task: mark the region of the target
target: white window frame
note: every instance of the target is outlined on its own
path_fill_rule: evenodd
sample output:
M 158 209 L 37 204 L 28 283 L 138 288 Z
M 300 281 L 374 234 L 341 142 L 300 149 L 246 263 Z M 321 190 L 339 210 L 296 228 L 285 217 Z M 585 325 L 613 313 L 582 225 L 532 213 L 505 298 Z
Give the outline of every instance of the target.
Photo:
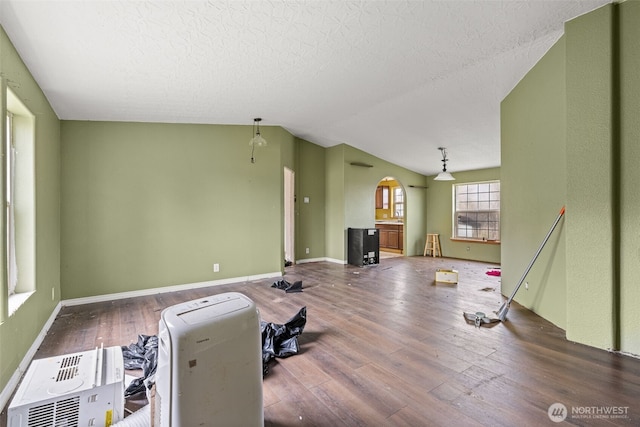
M 452 185 L 453 197 L 452 239 L 496 242 L 500 242 L 500 180 L 470 182 Z
M 7 126 L 5 141 L 2 150 L 6 160 L 4 165 L 5 193 L 5 243 L 6 257 L 5 274 L 8 298 L 7 305 L 7 313 L 10 317 L 36 291 L 35 228 L 35 117 L 13 92 L 8 87 L 6 91 L 7 111 L 12 123 L 5 122 Z M 15 287 L 14 293 L 9 294 L 9 289 Z M 12 222 L 10 212 L 15 218 Z
M 404 218 L 404 191 L 402 187 L 398 186 L 393 188 L 393 218 Z
M 4 167 L 5 177 L 5 201 L 6 237 L 5 248 L 7 256 L 7 278 L 8 296 L 10 297 L 16 293 L 17 279 L 16 245 L 15 234 L 15 206 L 14 202 L 15 182 L 15 150 L 13 124 L 13 118 L 14 114 L 10 111 L 7 111 L 6 118 L 6 135 L 4 151 L 5 155 L 5 162 Z

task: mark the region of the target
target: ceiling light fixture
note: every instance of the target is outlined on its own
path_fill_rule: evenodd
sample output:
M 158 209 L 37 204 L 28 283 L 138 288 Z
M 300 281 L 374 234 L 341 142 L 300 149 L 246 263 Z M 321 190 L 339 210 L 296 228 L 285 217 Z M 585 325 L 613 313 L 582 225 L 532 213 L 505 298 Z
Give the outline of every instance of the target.
M 260 122 L 263 120 L 260 118 L 254 118 L 252 137 L 248 144 L 252 147 L 251 158 L 251 163 L 255 163 L 255 157 L 254 155 L 256 146 L 259 147 L 267 145 L 267 141 L 263 138 L 260 132 Z
M 447 160 L 446 153 L 446 148 L 441 147 L 437 148 L 441 151 L 443 159 L 442 158 L 443 166 L 443 171 L 437 175 L 434 179 L 434 180 L 441 181 L 452 181 L 456 179 L 446 170 L 446 163 L 448 159 Z

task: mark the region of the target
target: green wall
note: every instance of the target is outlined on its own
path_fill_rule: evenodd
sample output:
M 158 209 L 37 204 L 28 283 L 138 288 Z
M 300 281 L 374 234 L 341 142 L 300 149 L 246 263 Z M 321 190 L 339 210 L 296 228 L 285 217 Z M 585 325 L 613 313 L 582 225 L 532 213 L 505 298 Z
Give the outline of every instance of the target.
M 298 166 L 296 174 L 296 205 L 297 209 L 296 220 L 296 260 L 315 259 L 324 258 L 326 253 L 325 230 L 326 213 L 325 208 L 326 183 L 325 175 L 326 161 L 325 163 L 326 149 L 306 141 L 298 139 L 297 150 Z M 309 197 L 309 203 L 304 203 L 304 197 Z M 309 248 L 309 254 L 305 253 L 305 248 Z
M 620 348 L 631 353 L 640 354 L 640 287 L 637 283 L 640 276 L 640 233 L 639 227 L 640 209 L 640 192 L 637 187 L 640 182 L 640 169 L 637 164 L 640 157 L 640 82 L 638 71 L 640 67 L 640 1 L 628 1 L 620 5 L 620 64 L 620 120 L 621 124 L 620 135 L 620 224 L 620 257 L 619 261 L 620 275 Z
M 501 112 L 502 127 L 503 259 L 503 294 L 508 292 L 521 273 L 516 265 L 529 259 L 544 235 L 565 198 L 567 211 L 560 229 L 552 239 L 527 278 L 530 284 L 530 291 L 521 291 L 516 299 L 565 329 L 568 339 L 592 346 L 640 355 L 640 289 L 637 285 L 640 267 L 637 261 L 640 250 L 640 197 L 637 190 L 640 174 L 636 164 L 640 153 L 638 142 L 640 134 L 640 78 L 637 71 L 640 64 L 640 32 L 637 25 L 640 20 L 640 3 L 635 1 L 607 5 L 566 23 L 564 36 L 540 61 L 503 102 Z
M 501 188 L 502 238 L 502 294 L 510 295 L 566 201 L 566 105 L 565 70 L 565 42 L 563 37 L 548 52 L 527 74 L 504 100 L 501 105 L 501 133 L 502 183 Z M 566 270 L 564 221 L 561 221 L 527 276 L 528 289 L 523 285 L 516 296 L 515 300 L 561 327 L 566 329 Z
M 425 240 L 426 190 L 410 186 L 425 187 L 426 177 L 385 161 L 348 145 L 342 144 L 328 149 L 327 162 L 327 207 L 327 233 L 329 257 L 347 262 L 347 228 L 366 228 L 375 226 L 375 193 L 378 183 L 386 176 L 393 176 L 405 189 L 406 205 L 404 240 L 405 255 L 410 256 L 422 253 Z M 368 167 L 353 165 L 350 163 L 363 163 L 372 166 Z
M 338 145 L 326 149 L 325 167 L 326 196 L 325 205 L 325 228 L 326 234 L 325 239 L 326 257 L 336 262 L 346 262 L 345 241 L 345 181 L 344 148 L 342 145 Z
M 435 176 L 428 177 L 427 204 L 427 233 L 438 234 L 440 241 L 443 257 L 474 260 L 500 264 L 501 260 L 499 244 L 466 241 L 451 241 L 453 230 L 453 184 L 494 180 L 500 180 L 502 175 L 499 167 L 479 170 L 452 173 L 457 181 L 434 181 Z M 503 200 L 502 191 L 503 182 L 501 185 L 501 200 Z M 504 221 L 504 216 L 501 212 L 501 221 Z M 419 252 L 423 254 L 424 246 Z
M 62 121 L 62 267 L 63 299 L 82 297 L 278 272 L 283 269 L 282 222 L 283 165 L 292 165 L 294 156 L 293 136 L 279 127 L 263 127 L 263 135 L 270 144 L 257 150 L 255 164 L 250 163 L 250 126 L 239 126 Z M 220 272 L 213 273 L 213 263 L 220 263 Z
M 5 135 L 6 88 L 9 87 L 15 94 L 35 116 L 35 157 L 36 161 L 35 174 L 35 225 L 36 229 L 35 248 L 35 293 L 11 316 L 7 318 L 7 288 L 5 282 L 4 262 L 0 263 L 2 282 L 0 298 L 0 390 L 6 386 L 54 310 L 60 299 L 60 122 L 40 89 L 19 56 L 2 28 L 0 28 L 0 75 L 2 120 L 0 126 L 2 139 Z
M 616 263 L 614 256 L 616 241 L 614 227 L 616 204 L 615 187 L 612 173 L 614 169 L 613 98 L 613 59 L 612 55 L 613 31 L 613 11 L 617 6 L 609 5 L 566 23 L 567 137 L 567 297 L 570 302 L 567 311 L 567 338 L 601 348 L 615 348 L 614 315 L 614 302 Z

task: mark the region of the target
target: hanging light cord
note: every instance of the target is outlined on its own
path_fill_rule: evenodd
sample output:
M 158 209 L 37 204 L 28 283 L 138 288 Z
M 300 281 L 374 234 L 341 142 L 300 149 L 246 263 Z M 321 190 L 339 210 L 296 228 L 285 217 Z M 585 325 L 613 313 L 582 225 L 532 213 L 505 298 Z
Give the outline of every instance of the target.
M 251 163 L 255 163 L 255 159 L 254 155 L 255 149 L 255 143 L 252 143 L 251 162 Z M 254 120 L 252 134 L 252 140 L 255 136 L 256 122 L 255 118 Z
M 443 172 L 446 172 L 446 164 L 447 160 L 446 155 L 446 149 L 444 148 L 439 148 L 441 151 L 443 158 L 442 160 L 443 164 Z
M 262 119 L 254 119 L 252 134 L 252 139 L 254 142 L 250 145 L 252 145 L 251 159 L 251 163 L 255 163 L 255 159 L 254 154 L 255 150 L 255 136 L 260 134 L 259 131 L 259 121 Z M 256 125 L 257 127 L 257 132 L 256 129 Z

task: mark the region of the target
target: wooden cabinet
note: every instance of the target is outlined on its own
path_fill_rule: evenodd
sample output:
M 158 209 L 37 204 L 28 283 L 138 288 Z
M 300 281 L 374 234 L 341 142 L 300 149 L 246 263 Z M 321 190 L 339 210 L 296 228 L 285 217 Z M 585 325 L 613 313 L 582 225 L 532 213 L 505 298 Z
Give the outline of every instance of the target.
M 389 186 L 378 186 L 376 190 L 375 201 L 375 209 L 389 209 Z
M 389 235 L 387 230 L 383 229 L 378 225 L 376 225 L 376 227 L 379 231 L 379 242 L 380 248 L 385 248 L 389 247 Z
M 395 230 L 388 230 L 388 247 L 393 249 L 397 249 L 399 248 L 398 243 L 398 233 L 397 229 Z
M 379 236 L 380 248 L 386 248 L 390 249 L 403 250 L 403 224 L 376 224 L 376 227 L 379 231 Z

